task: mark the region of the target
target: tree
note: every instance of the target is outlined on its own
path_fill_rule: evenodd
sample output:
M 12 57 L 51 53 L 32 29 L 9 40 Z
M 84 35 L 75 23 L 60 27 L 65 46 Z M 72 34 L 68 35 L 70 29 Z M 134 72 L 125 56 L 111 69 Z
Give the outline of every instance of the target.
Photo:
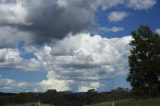
M 141 91 L 145 92 L 142 94 L 148 94 L 152 91 L 158 90 L 160 94 L 160 82 L 158 78 L 159 78 L 160 72 L 160 36 L 157 34 L 151 31 L 151 29 L 147 26 L 140 26 L 140 27 L 138 30 L 131 33 L 133 39 L 130 43 L 131 47 L 132 47 L 130 56 L 128 57 L 129 59 L 129 64 L 130 68 L 129 73 L 127 79 L 131 84 L 131 85 L 133 88 L 133 90 Z
M 114 100 L 120 100 L 127 99 L 131 97 L 131 94 L 129 90 L 130 89 L 126 89 L 124 88 L 119 87 L 115 89 L 112 89 L 109 95 L 107 95 L 107 100 L 113 101 Z

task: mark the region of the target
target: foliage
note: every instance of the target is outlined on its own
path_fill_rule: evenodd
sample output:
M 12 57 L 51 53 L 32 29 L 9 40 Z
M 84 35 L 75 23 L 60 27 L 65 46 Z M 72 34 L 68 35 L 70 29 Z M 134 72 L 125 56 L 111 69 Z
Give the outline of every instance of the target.
M 69 102 L 68 104 L 67 100 L 64 100 L 66 99 L 62 96 L 64 95 L 62 95 L 55 90 L 48 90 L 48 91 L 42 94 L 41 93 L 40 100 L 43 104 L 44 103 L 48 104 L 52 104 L 56 106 L 68 106 Z
M 92 104 L 97 102 L 99 98 L 99 94 L 98 93 L 95 89 L 90 89 L 92 90 L 88 90 L 88 92 L 84 95 L 83 100 L 85 104 Z
M 128 98 L 131 98 L 132 97 L 131 92 L 127 89 L 122 88 L 118 87 L 117 89 L 113 89 L 110 93 L 111 94 L 107 95 L 107 100 L 111 101 L 114 100 L 120 100 Z
M 55 90 L 49 90 L 43 93 L 23 93 L 15 94 L 11 95 L 3 93 L 1 94 L 0 92 L 0 106 L 2 105 L 2 106 L 6 104 L 23 104 L 25 106 L 29 105 L 25 103 L 35 103 L 37 104 L 39 100 L 41 104 L 48 104 L 56 106 L 81 106 L 98 103 L 111 100 L 118 100 L 126 98 L 129 98 L 130 92 L 126 89 L 120 88 L 116 88 L 118 89 L 115 89 L 110 92 L 100 92 L 100 93 L 93 89 L 89 90 L 87 91 L 89 92 L 58 92 Z M 31 104 L 34 105 L 36 104 Z
M 140 28 L 138 30 L 131 33 L 133 39 L 130 43 L 131 47 L 132 47 L 131 51 L 131 55 L 129 57 L 129 64 L 130 68 L 127 80 L 131 83 L 131 85 L 133 88 L 134 92 L 138 92 L 138 96 L 143 95 L 158 96 L 156 95 L 160 93 L 160 81 L 157 79 L 160 74 L 160 36 L 153 32 L 151 30 L 148 26 L 140 26 Z M 155 92 L 156 91 L 158 92 Z

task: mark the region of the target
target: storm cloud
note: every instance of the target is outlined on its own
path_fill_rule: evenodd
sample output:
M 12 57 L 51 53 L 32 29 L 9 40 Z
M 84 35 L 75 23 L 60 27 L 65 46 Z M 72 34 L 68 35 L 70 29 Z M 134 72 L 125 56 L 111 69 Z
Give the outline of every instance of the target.
M 0 10 L 1 15 L 0 22 L 0 27 L 8 26 L 16 28 L 21 31 L 30 32 L 35 36 L 31 36 L 31 40 L 32 38 L 36 43 L 40 43 L 47 42 L 51 40 L 51 38 L 60 39 L 64 38 L 68 33 L 76 33 L 82 31 L 87 30 L 93 21 L 92 21 L 94 17 L 94 10 L 92 5 L 93 4 L 88 1 L 84 0 L 77 0 L 79 1 L 71 0 L 67 0 L 69 1 L 63 0 L 53 0 L 55 1 L 47 0 L 26 0 L 28 1 L 21 0 L 17 0 L 11 1 L 13 2 L 6 0 L 0 2 L 1 7 Z
M 47 42 L 47 43 L 53 40 L 62 39 L 66 37 L 71 32 L 73 36 L 77 33 L 84 32 L 89 32 L 94 29 L 95 31 L 98 26 L 96 22 L 96 16 L 95 18 L 96 13 L 99 9 L 104 10 L 109 9 L 116 6 L 124 6 L 129 8 L 133 8 L 132 4 L 134 3 L 134 7 L 142 5 L 142 6 L 147 3 L 148 5 L 145 7 L 139 9 L 147 9 L 152 7 L 156 2 L 155 0 L 149 0 L 149 2 L 146 1 L 144 2 L 140 0 L 136 0 L 136 2 L 128 2 L 125 0 L 90 0 L 92 1 L 86 0 L 4 0 L 0 1 L 0 29 L 4 29 L 4 33 L 0 33 L 1 34 L 0 38 L 6 36 L 4 42 L 7 42 L 9 38 L 10 40 L 11 44 L 4 45 L 1 42 L 0 45 L 1 49 L 3 46 L 14 47 L 17 45 L 18 41 L 24 41 L 28 44 L 43 44 Z M 13 30 L 15 31 L 21 35 L 17 34 L 13 35 L 11 32 L 9 37 L 7 31 L 12 31 Z M 14 39 L 10 39 L 11 34 L 14 37 Z M 15 38 L 18 36 L 17 40 Z

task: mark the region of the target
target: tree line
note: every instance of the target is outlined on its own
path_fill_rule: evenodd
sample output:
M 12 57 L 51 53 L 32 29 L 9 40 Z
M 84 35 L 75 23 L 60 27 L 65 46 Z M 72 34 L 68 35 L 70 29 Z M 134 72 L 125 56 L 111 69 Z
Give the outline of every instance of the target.
M 53 90 L 51 89 L 43 93 L 37 93 L 33 92 L 25 93 L 17 93 L 19 94 L 13 93 L 0 93 L 0 105 L 3 106 L 7 105 L 8 104 L 19 104 L 32 103 L 36 103 L 39 101 L 44 104 L 50 104 L 56 106 L 81 106 L 93 104 L 102 102 L 107 101 L 118 100 L 132 97 L 128 89 L 118 88 L 116 89 L 115 89 L 110 92 L 97 92 L 97 91 L 93 89 L 89 90 L 86 92 L 58 92 L 55 90 Z

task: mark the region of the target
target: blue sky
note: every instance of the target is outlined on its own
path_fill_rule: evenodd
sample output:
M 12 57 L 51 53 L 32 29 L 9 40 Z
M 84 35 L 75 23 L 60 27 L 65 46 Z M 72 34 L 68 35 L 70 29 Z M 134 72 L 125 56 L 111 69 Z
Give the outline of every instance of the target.
M 131 48 L 128 44 L 131 40 L 130 32 L 136 30 L 141 25 L 149 25 L 153 31 L 160 34 L 160 1 L 156 0 L 111 0 L 95 0 L 91 1 L 79 0 L 75 1 L 71 0 L 66 1 L 64 0 L 47 1 L 39 0 L 32 1 L 18 0 L 12 2 L 5 0 L 0 3 L 0 76 L 0 92 L 26 92 L 30 91 L 34 92 L 45 91 L 48 89 L 55 89 L 59 91 L 86 91 L 92 88 L 94 88 L 99 91 L 109 91 L 114 88 L 119 87 L 132 88 L 126 80 L 127 74 L 129 70 L 128 61 L 129 52 Z
M 107 27 L 117 26 L 124 27 L 125 30 L 119 32 L 119 31 L 115 33 L 109 32 L 105 33 L 107 32 L 99 32 L 102 36 L 107 37 L 121 37 L 127 35 L 129 35 L 131 32 L 132 31 L 136 30 L 140 25 L 146 25 L 150 26 L 153 31 L 155 31 L 158 27 L 159 29 L 160 25 L 158 21 L 160 18 L 159 12 L 160 8 L 160 3 L 158 0 L 156 4 L 152 7 L 146 10 L 140 10 L 130 9 L 122 7 L 115 7 L 115 8 L 103 11 L 104 10 L 98 10 L 96 14 L 96 19 L 100 26 Z M 122 21 L 116 22 L 109 22 L 107 19 L 107 15 L 110 15 L 108 14 L 114 11 L 120 11 L 127 12 L 128 14 L 128 16 L 124 19 Z

